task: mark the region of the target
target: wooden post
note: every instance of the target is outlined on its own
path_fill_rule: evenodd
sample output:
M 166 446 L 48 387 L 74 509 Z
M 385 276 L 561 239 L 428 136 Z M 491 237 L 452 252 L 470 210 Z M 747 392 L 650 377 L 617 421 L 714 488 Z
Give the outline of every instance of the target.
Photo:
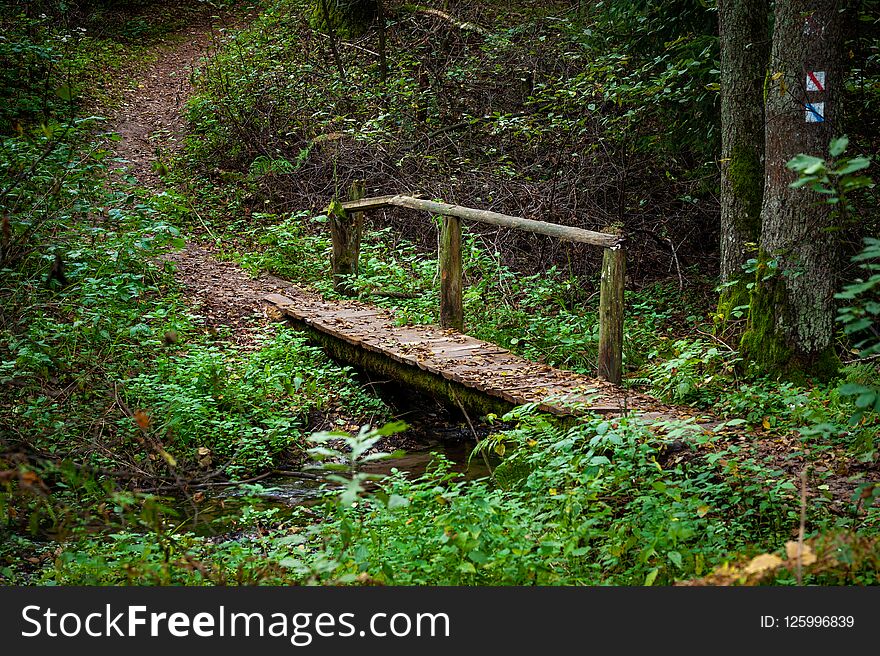
M 604 252 L 600 283 L 598 376 L 619 385 L 622 380 L 622 363 L 624 307 L 625 261 L 624 245 L 620 244 L 615 247 L 605 248 Z
M 442 221 L 439 262 L 441 282 L 440 299 L 440 323 L 442 327 L 463 331 L 462 276 L 461 223 L 459 218 L 451 216 L 443 216 Z
M 339 293 L 350 296 L 355 295 L 354 289 L 344 276 L 356 276 L 358 272 L 358 264 L 363 226 L 363 212 L 357 211 L 350 211 L 341 216 L 334 212 L 329 217 L 331 231 L 332 247 L 331 267 L 334 280 L 334 288 Z M 365 194 L 365 184 L 363 180 L 357 180 L 352 185 L 350 192 L 350 200 L 360 200 Z

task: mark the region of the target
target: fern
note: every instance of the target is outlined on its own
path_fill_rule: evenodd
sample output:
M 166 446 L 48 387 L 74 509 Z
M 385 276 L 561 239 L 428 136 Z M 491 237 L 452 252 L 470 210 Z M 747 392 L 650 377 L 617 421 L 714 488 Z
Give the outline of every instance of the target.
M 300 163 L 294 164 L 287 160 L 282 158 L 271 158 L 265 155 L 261 155 L 254 159 L 249 168 L 249 175 L 252 177 L 258 177 L 266 175 L 280 175 L 294 173 L 299 167 Z

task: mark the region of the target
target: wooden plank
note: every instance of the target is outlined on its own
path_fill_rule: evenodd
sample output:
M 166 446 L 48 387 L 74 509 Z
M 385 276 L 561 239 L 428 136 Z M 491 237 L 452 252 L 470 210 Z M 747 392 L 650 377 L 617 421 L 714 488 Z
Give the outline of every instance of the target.
M 382 196 L 345 201 L 341 203 L 346 212 L 359 210 L 364 211 L 383 208 L 392 206 L 390 202 L 397 195 Z
M 340 342 L 371 353 L 439 378 L 513 405 L 535 403 L 544 411 L 560 416 L 578 415 L 587 412 L 618 412 L 620 408 L 606 392 L 614 387 L 603 387 L 598 381 L 576 373 L 556 370 L 544 364 L 530 362 L 497 345 L 429 326 L 396 326 L 390 313 L 364 304 L 349 302 L 343 304 L 321 303 L 308 296 L 292 298 L 281 294 L 268 294 L 263 299 L 279 307 L 282 313 Z

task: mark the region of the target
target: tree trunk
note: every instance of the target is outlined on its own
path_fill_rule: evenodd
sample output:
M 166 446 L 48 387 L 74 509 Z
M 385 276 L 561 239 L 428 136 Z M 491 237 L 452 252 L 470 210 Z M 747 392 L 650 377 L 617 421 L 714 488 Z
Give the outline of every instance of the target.
M 827 157 L 832 132 L 838 131 L 842 83 L 844 13 L 840 2 L 833 0 L 815 0 L 809 3 L 785 1 L 776 4 L 770 75 L 766 92 L 765 181 L 761 216 L 762 229 L 757 278 L 751 294 L 748 330 L 742 341 L 742 351 L 747 360 L 755 363 L 757 371 L 798 379 L 803 374 L 829 377 L 839 365 L 833 349 L 836 278 L 838 266 L 838 248 L 832 228 L 831 207 L 812 191 L 788 187 L 797 177 L 785 164 L 798 153 Z
M 722 283 L 737 283 L 724 287 L 719 302 L 719 313 L 725 321 L 735 307 L 748 304 L 748 293 L 745 283 L 737 281 L 743 277 L 743 267 L 751 250 L 756 249 L 760 233 L 760 217 L 764 183 L 764 110 L 763 87 L 769 56 L 769 24 L 770 10 L 768 0 L 718 0 L 721 61 L 721 115 L 722 137 L 721 180 L 720 275 Z

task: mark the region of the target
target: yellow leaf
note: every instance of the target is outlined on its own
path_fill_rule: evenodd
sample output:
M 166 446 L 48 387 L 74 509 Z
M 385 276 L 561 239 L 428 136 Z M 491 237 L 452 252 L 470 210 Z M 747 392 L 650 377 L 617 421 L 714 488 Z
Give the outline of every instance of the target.
M 557 493 L 557 489 L 555 488 L 549 488 L 549 493 L 551 496 L 555 496 Z
M 169 453 L 163 449 L 160 449 L 160 453 L 169 465 L 173 467 L 176 466 L 176 461 L 174 457 Z
M 771 79 L 775 81 L 781 78 L 783 74 L 782 72 L 776 72 L 772 75 Z
M 697 514 L 699 517 L 703 517 L 709 512 L 710 508 L 708 505 L 702 505 L 697 508 Z
M 783 564 L 783 560 L 774 554 L 761 554 L 750 561 L 743 570 L 745 574 L 755 574 L 760 575 L 769 572 L 774 571 Z
M 769 417 L 765 416 L 762 421 L 763 428 L 769 430 L 771 427 L 771 425 Z
M 804 544 L 801 554 L 801 561 L 802 565 L 810 565 L 817 561 L 817 557 L 809 545 Z M 798 557 L 799 546 L 797 541 L 788 541 L 786 544 L 786 553 L 789 560 L 796 560 Z
M 495 446 L 494 451 L 495 451 L 497 455 L 502 456 L 505 454 L 506 448 L 504 444 L 500 443 Z

